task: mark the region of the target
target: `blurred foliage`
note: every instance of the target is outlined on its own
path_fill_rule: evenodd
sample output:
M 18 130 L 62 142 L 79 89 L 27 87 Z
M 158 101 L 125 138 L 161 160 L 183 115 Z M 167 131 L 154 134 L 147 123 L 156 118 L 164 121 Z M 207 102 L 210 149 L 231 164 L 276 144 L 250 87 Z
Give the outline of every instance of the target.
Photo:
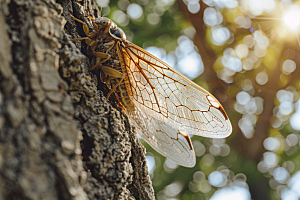
M 181 33 L 186 27 L 190 25 L 184 18 L 178 8 L 176 2 L 171 2 L 171 5 L 167 5 L 160 7 L 163 14 L 158 18 L 160 18 L 159 23 L 155 24 L 151 24 L 147 22 L 147 15 L 151 14 L 155 8 L 157 2 L 153 1 L 143 1 L 148 2 L 145 6 L 136 1 L 129 1 L 123 0 L 121 1 L 116 1 L 109 4 L 110 11 L 107 17 L 113 19 L 116 24 L 123 30 L 131 42 L 141 47 L 145 48 L 150 46 L 154 46 L 166 49 L 166 51 L 170 51 L 175 49 L 176 45 L 176 41 Z M 131 4 L 138 4 L 142 6 L 143 12 L 142 16 L 138 19 L 131 19 L 128 24 L 124 25 L 120 24 L 112 14 L 116 11 L 126 13 L 127 6 L 125 6 Z M 124 8 L 120 9 L 120 4 L 124 4 Z
M 297 174 L 300 169 L 299 136 L 300 111 L 299 94 L 300 84 L 299 75 L 299 32 L 288 30 L 288 22 L 283 23 L 290 8 L 300 5 L 299 1 L 246 1 L 214 1 L 206 0 L 200 3 L 186 0 L 184 2 L 191 12 L 197 13 L 197 5 L 205 6 L 204 17 L 198 25 L 206 29 L 203 37 L 216 58 L 213 67 L 219 78 L 231 87 L 226 93 L 230 99 L 230 106 L 226 110 L 234 126 L 235 130 L 229 140 L 229 147 L 224 140 L 207 139 L 196 136 L 192 138 L 197 158 L 197 162 L 194 168 L 187 168 L 169 163 L 160 154 L 153 150 L 144 142 L 148 155 L 153 157 L 155 161 L 154 170 L 151 174 L 154 189 L 159 200 L 166 199 L 182 199 L 186 200 L 203 199 L 210 199 L 219 190 L 223 188 L 233 188 L 237 186 L 250 190 L 252 199 L 265 199 L 260 197 L 259 188 L 270 199 L 298 199 L 300 189 L 293 185 L 290 178 Z M 132 1 L 122 0 L 110 2 L 98 0 L 103 8 L 102 13 L 116 22 L 124 31 L 130 41 L 144 48 L 152 46 L 163 48 L 167 52 L 178 52 L 178 38 L 183 35 L 190 37 L 186 32 L 191 23 L 187 21 L 179 8 L 178 2 L 170 0 L 142 0 Z M 252 148 L 265 147 L 258 155 L 259 159 L 255 159 L 239 150 L 252 141 L 254 141 L 253 146 L 247 146 L 249 152 L 254 152 Z M 127 9 L 132 4 L 138 5 L 142 10 L 141 16 L 137 19 L 131 19 Z M 209 178 L 215 171 L 220 172 L 224 175 L 224 182 L 214 186 Z M 147 17 L 154 13 L 158 23 L 151 25 Z M 196 79 L 201 86 L 207 88 L 202 77 Z M 260 134 L 266 134 L 259 140 L 252 140 Z M 295 14 L 292 18 L 300 21 L 300 17 Z M 258 120 L 265 120 L 258 126 Z M 195 50 L 202 54 L 195 45 Z M 250 199 L 245 194 L 243 199 Z M 296 117 L 296 122 L 291 121 Z M 264 133 L 258 132 L 265 129 Z M 241 142 L 239 147 L 239 138 Z

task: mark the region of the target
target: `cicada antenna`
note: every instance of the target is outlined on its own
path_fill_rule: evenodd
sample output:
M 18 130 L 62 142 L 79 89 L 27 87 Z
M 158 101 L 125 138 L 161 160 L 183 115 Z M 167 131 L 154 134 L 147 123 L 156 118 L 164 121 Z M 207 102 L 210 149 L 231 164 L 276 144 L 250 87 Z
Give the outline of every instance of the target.
M 103 7 L 101 5 L 100 8 L 100 17 L 104 17 L 106 15 L 101 15 Z
M 103 7 L 101 5 L 100 12 L 100 16 L 103 17 L 101 14 L 102 13 L 102 9 Z

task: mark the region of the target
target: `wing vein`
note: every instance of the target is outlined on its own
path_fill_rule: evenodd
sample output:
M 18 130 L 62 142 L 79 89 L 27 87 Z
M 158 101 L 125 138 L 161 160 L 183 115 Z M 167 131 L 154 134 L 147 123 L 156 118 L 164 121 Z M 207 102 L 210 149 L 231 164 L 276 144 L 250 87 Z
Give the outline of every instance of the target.
M 130 57 L 132 62 L 134 62 L 135 66 L 137 67 L 144 77 L 149 85 L 150 85 L 151 89 L 154 91 L 155 88 L 149 80 L 147 76 L 145 74 L 141 67 L 140 67 L 138 63 L 136 63 L 129 53 L 126 51 L 128 50 L 132 52 L 132 53 L 138 57 L 141 57 L 139 56 L 133 52 L 128 48 L 124 48 L 124 50 L 125 50 L 128 57 Z M 158 99 L 155 93 L 155 92 L 153 93 L 157 104 L 158 104 Z M 160 112 L 158 113 L 161 113 L 161 111 L 160 107 L 158 107 Z

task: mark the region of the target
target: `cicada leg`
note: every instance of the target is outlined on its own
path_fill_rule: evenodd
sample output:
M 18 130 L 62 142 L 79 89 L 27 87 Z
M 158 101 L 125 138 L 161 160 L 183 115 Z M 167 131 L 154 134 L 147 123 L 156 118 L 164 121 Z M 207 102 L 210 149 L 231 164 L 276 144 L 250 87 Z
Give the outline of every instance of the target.
M 72 39 L 72 41 L 78 40 L 82 40 L 85 39 L 88 45 L 88 39 L 90 40 L 89 38 L 92 38 L 96 36 L 97 34 L 97 33 L 93 31 L 93 32 L 90 33 L 90 31 L 88 25 L 84 22 L 74 17 L 73 15 L 69 14 L 69 17 L 70 15 L 72 19 L 82 24 L 83 24 L 83 29 L 85 33 L 88 37 L 88 38 L 82 38 Z
M 108 101 L 109 96 L 114 92 L 115 92 L 117 87 L 121 84 L 124 79 L 124 74 L 110 67 L 106 66 L 99 66 L 99 69 L 101 69 L 101 71 L 105 74 L 110 76 L 108 80 L 106 81 L 109 81 L 113 79 L 120 79 L 118 83 L 115 85 L 113 87 L 107 95 L 106 97 Z
M 121 102 L 117 96 L 116 94 L 115 96 L 118 102 L 118 106 L 122 108 L 125 112 L 126 114 L 126 108 L 125 107 Z
M 113 39 L 112 41 L 105 43 L 104 46 L 108 46 L 109 48 L 105 51 L 108 52 L 114 47 L 115 43 L 115 42 Z
M 96 52 L 91 55 L 93 55 L 99 58 L 106 58 L 90 68 L 89 71 L 92 71 L 93 70 L 102 68 L 102 66 L 100 66 L 100 65 L 108 60 L 111 56 L 109 54 L 101 52 Z
M 97 43 L 95 40 L 91 40 L 90 38 L 86 37 L 82 38 L 75 38 L 70 40 L 72 41 L 85 40 L 86 44 L 90 46 L 94 46 L 98 44 Z
M 109 48 L 106 50 L 106 53 L 102 52 L 95 52 L 90 55 L 93 55 L 99 58 L 103 58 L 105 59 L 99 62 L 91 68 L 89 69 L 90 71 L 101 68 L 102 67 L 98 66 L 110 59 L 111 55 L 108 53 L 107 52 L 108 52 L 114 47 L 115 41 L 111 41 L 109 42 L 104 44 L 104 46 L 108 46 Z
M 89 11 L 87 10 L 86 10 L 88 16 L 87 17 L 94 21 L 96 20 L 89 15 Z

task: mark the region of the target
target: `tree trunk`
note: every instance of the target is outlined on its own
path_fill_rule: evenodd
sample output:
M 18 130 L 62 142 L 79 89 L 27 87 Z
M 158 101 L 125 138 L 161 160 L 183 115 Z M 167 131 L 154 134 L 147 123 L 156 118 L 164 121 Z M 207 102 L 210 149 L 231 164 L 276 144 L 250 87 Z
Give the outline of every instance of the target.
M 91 76 L 87 69 L 89 68 L 89 60 L 80 50 L 84 51 L 84 42 L 70 42 L 71 38 L 79 37 L 78 32 L 80 25 L 71 20 L 69 13 L 83 20 L 87 10 L 98 17 L 99 11 L 93 0 L 56 0 L 0 0 L 0 107 L 0 199 L 104 199 L 128 199 L 132 197 L 137 200 L 155 199 L 146 164 L 145 149 L 141 144 L 122 109 L 107 102 L 105 96 L 98 86 L 97 75 Z

